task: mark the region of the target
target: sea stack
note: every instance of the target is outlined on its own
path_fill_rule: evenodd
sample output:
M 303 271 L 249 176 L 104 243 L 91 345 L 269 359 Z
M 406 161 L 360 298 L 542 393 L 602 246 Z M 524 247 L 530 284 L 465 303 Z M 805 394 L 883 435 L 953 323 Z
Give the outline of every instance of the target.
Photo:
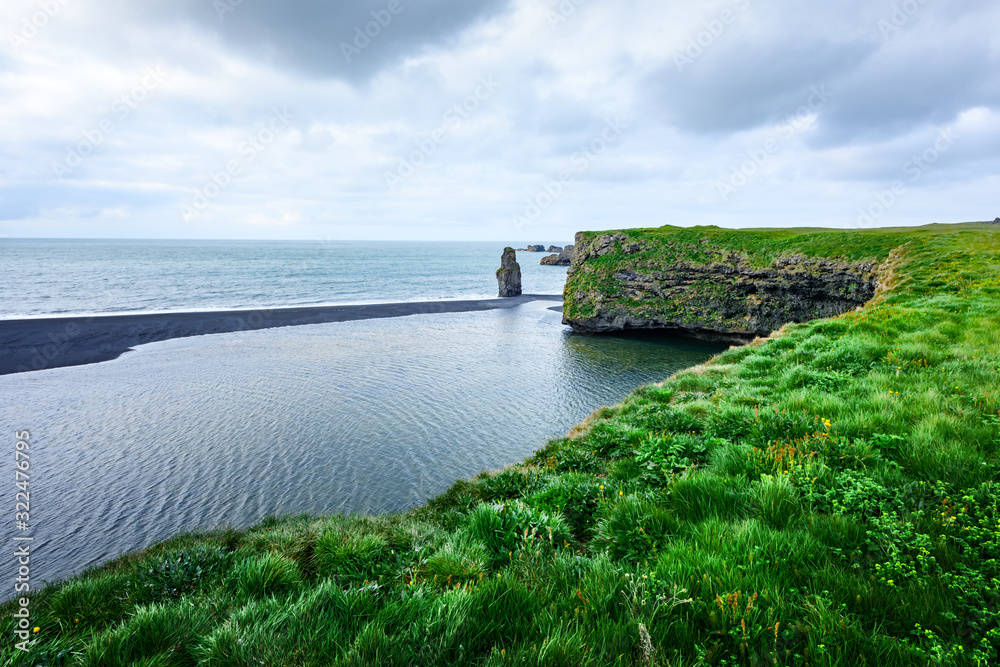
M 542 258 L 540 264 L 543 265 L 566 266 L 571 266 L 572 262 L 573 245 L 567 245 L 559 251 L 559 254 L 555 254 Z
M 499 297 L 503 298 L 520 296 L 522 292 L 520 267 L 516 260 L 516 253 L 514 249 L 510 247 L 505 247 L 501 261 L 501 267 L 496 273 L 499 285 Z

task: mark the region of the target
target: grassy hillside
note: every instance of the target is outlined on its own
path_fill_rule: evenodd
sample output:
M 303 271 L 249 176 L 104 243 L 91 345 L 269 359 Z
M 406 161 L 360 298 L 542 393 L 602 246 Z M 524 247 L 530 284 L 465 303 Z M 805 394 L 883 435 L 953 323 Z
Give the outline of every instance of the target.
M 851 310 L 870 299 L 881 267 L 895 248 L 923 235 L 938 233 L 943 226 L 906 230 L 879 230 L 861 231 L 806 229 L 760 230 L 728 230 L 715 227 L 667 228 L 580 233 L 574 246 L 578 264 L 571 269 L 566 285 L 565 322 L 587 331 L 615 320 L 627 320 L 624 326 L 648 326 L 647 321 L 659 327 L 734 333 L 745 340 L 768 334 L 789 321 L 802 322 Z
M 401 516 L 272 518 L 247 531 L 182 537 L 46 590 L 31 600 L 37 631 L 29 655 L 14 650 L 11 630 L 5 629 L 1 655 L 4 665 L 493 665 L 996 665 L 1000 637 L 1000 458 L 1000 227 L 960 226 L 891 232 L 736 232 L 666 229 L 640 232 L 661 249 L 711 235 L 715 245 L 746 253 L 762 265 L 786 253 L 884 259 L 898 246 L 891 287 L 865 308 L 833 319 L 789 326 L 770 339 L 723 353 L 708 363 L 636 392 L 620 405 L 604 409 L 518 466 L 458 484 L 427 506 Z M 12 627 L 8 604 L 2 625 Z

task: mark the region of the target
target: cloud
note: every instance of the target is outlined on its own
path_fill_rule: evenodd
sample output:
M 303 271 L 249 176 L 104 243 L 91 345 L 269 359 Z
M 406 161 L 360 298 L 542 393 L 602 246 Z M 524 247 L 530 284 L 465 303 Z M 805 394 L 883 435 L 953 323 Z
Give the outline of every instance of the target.
M 811 86 L 825 84 L 837 93 L 823 112 L 823 140 L 833 142 L 908 131 L 922 122 L 946 122 L 964 108 L 980 104 L 997 104 L 997 55 L 983 14 L 997 14 L 995 7 L 975 2 L 980 10 L 934 11 L 928 5 L 896 27 L 891 7 L 874 7 L 871 3 L 804 7 L 801 3 L 775 2 L 765 7 L 753 4 L 742 11 L 729 8 L 736 20 L 714 33 L 711 23 L 719 24 L 717 10 L 692 27 L 686 42 L 675 50 L 674 59 L 649 75 L 650 111 L 670 125 L 700 133 L 729 133 L 748 130 L 776 120 L 797 107 Z M 857 21 L 845 28 L 844 19 L 856 12 Z M 892 27 L 884 36 L 882 22 Z
M 104 0 L 111 10 L 121 12 L 138 21 L 173 21 L 186 22 L 219 36 L 227 47 L 246 57 L 259 59 L 280 68 L 291 68 L 313 76 L 342 78 L 357 82 L 366 80 L 383 67 L 420 52 L 424 47 L 445 45 L 464 29 L 497 14 L 507 6 L 509 0 L 356 0 L 349 2 L 331 2 L 327 0 L 286 0 L 278 3 L 261 0 L 156 0 L 139 4 L 122 0 Z
M 853 225 L 857 213 L 947 126 L 956 128 L 958 139 L 884 219 L 887 224 L 997 216 L 1000 208 L 995 182 L 1000 171 L 1000 52 L 991 31 L 1000 21 L 1000 6 L 981 0 L 949 5 L 922 0 L 857 0 L 809 5 L 793 0 L 693 0 L 666 4 L 658 0 L 421 0 L 282 3 L 262 0 L 68 1 L 23 45 L 0 47 L 0 235 L 130 235 L 170 237 L 374 238 L 569 239 L 576 230 L 663 224 Z M 556 200 L 520 232 L 513 222 L 568 167 L 572 173 Z M 0 35 L 16 34 L 37 6 L 33 0 L 18 0 L 0 8 Z M 618 118 L 626 129 L 584 169 L 572 170 L 608 122 Z M 292 122 L 247 159 L 246 143 L 264 129 L 277 108 L 290 110 Z M 744 170 L 753 172 L 735 194 L 721 199 L 718 186 Z M 205 209 L 185 216 L 181 209 L 207 188 L 212 197 Z M 75 151 L 88 154 L 66 174 L 55 168 Z M 147 77 L 151 68 L 168 74 L 154 86 Z M 410 173 L 392 188 L 386 174 Z M 238 173 L 220 176 L 237 159 Z M 484 79 L 497 82 L 486 95 Z

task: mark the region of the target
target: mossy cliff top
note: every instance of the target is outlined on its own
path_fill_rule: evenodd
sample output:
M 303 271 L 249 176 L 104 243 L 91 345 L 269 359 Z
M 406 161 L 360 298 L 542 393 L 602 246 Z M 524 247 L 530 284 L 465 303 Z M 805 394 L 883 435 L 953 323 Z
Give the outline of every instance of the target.
M 39 592 L 31 599 L 30 653 L 14 649 L 15 605 L 0 609 L 5 639 L 0 647 L 2 665 L 265 665 L 269 667 L 375 665 L 505 665 L 976 666 L 1000 663 L 1000 228 L 955 226 L 879 232 L 728 232 L 700 229 L 627 232 L 630 242 L 649 242 L 647 262 L 696 262 L 695 256 L 666 256 L 664 239 L 690 239 L 683 252 L 709 237 L 711 245 L 747 255 L 748 271 L 769 270 L 777 259 L 795 254 L 883 266 L 875 298 L 838 316 L 786 326 L 777 334 L 737 348 L 607 407 L 521 464 L 459 483 L 424 507 L 398 516 L 271 518 L 247 530 L 182 536 Z M 615 270 L 647 271 L 616 251 L 593 262 L 616 262 Z
M 595 332 L 629 329 L 668 329 L 703 338 L 746 342 L 758 336 L 766 336 L 783 325 L 838 315 L 866 304 L 891 280 L 892 261 L 907 245 L 937 236 L 985 228 L 977 224 L 964 226 L 940 225 L 906 229 L 859 231 L 810 229 L 774 230 L 725 230 L 713 227 L 643 229 L 579 233 L 565 292 L 564 321 L 578 331 Z

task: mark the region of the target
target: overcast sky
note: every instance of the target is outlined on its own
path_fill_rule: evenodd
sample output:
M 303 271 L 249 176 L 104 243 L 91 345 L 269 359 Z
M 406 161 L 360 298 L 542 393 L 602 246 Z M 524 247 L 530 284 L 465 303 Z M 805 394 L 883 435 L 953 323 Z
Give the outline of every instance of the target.
M 0 12 L 0 236 L 33 237 L 373 239 L 570 241 L 574 231 L 662 225 L 869 227 L 992 219 L 1000 215 L 1000 8 L 996 0 L 841 0 L 831 4 L 795 0 L 356 0 L 5 0 Z

